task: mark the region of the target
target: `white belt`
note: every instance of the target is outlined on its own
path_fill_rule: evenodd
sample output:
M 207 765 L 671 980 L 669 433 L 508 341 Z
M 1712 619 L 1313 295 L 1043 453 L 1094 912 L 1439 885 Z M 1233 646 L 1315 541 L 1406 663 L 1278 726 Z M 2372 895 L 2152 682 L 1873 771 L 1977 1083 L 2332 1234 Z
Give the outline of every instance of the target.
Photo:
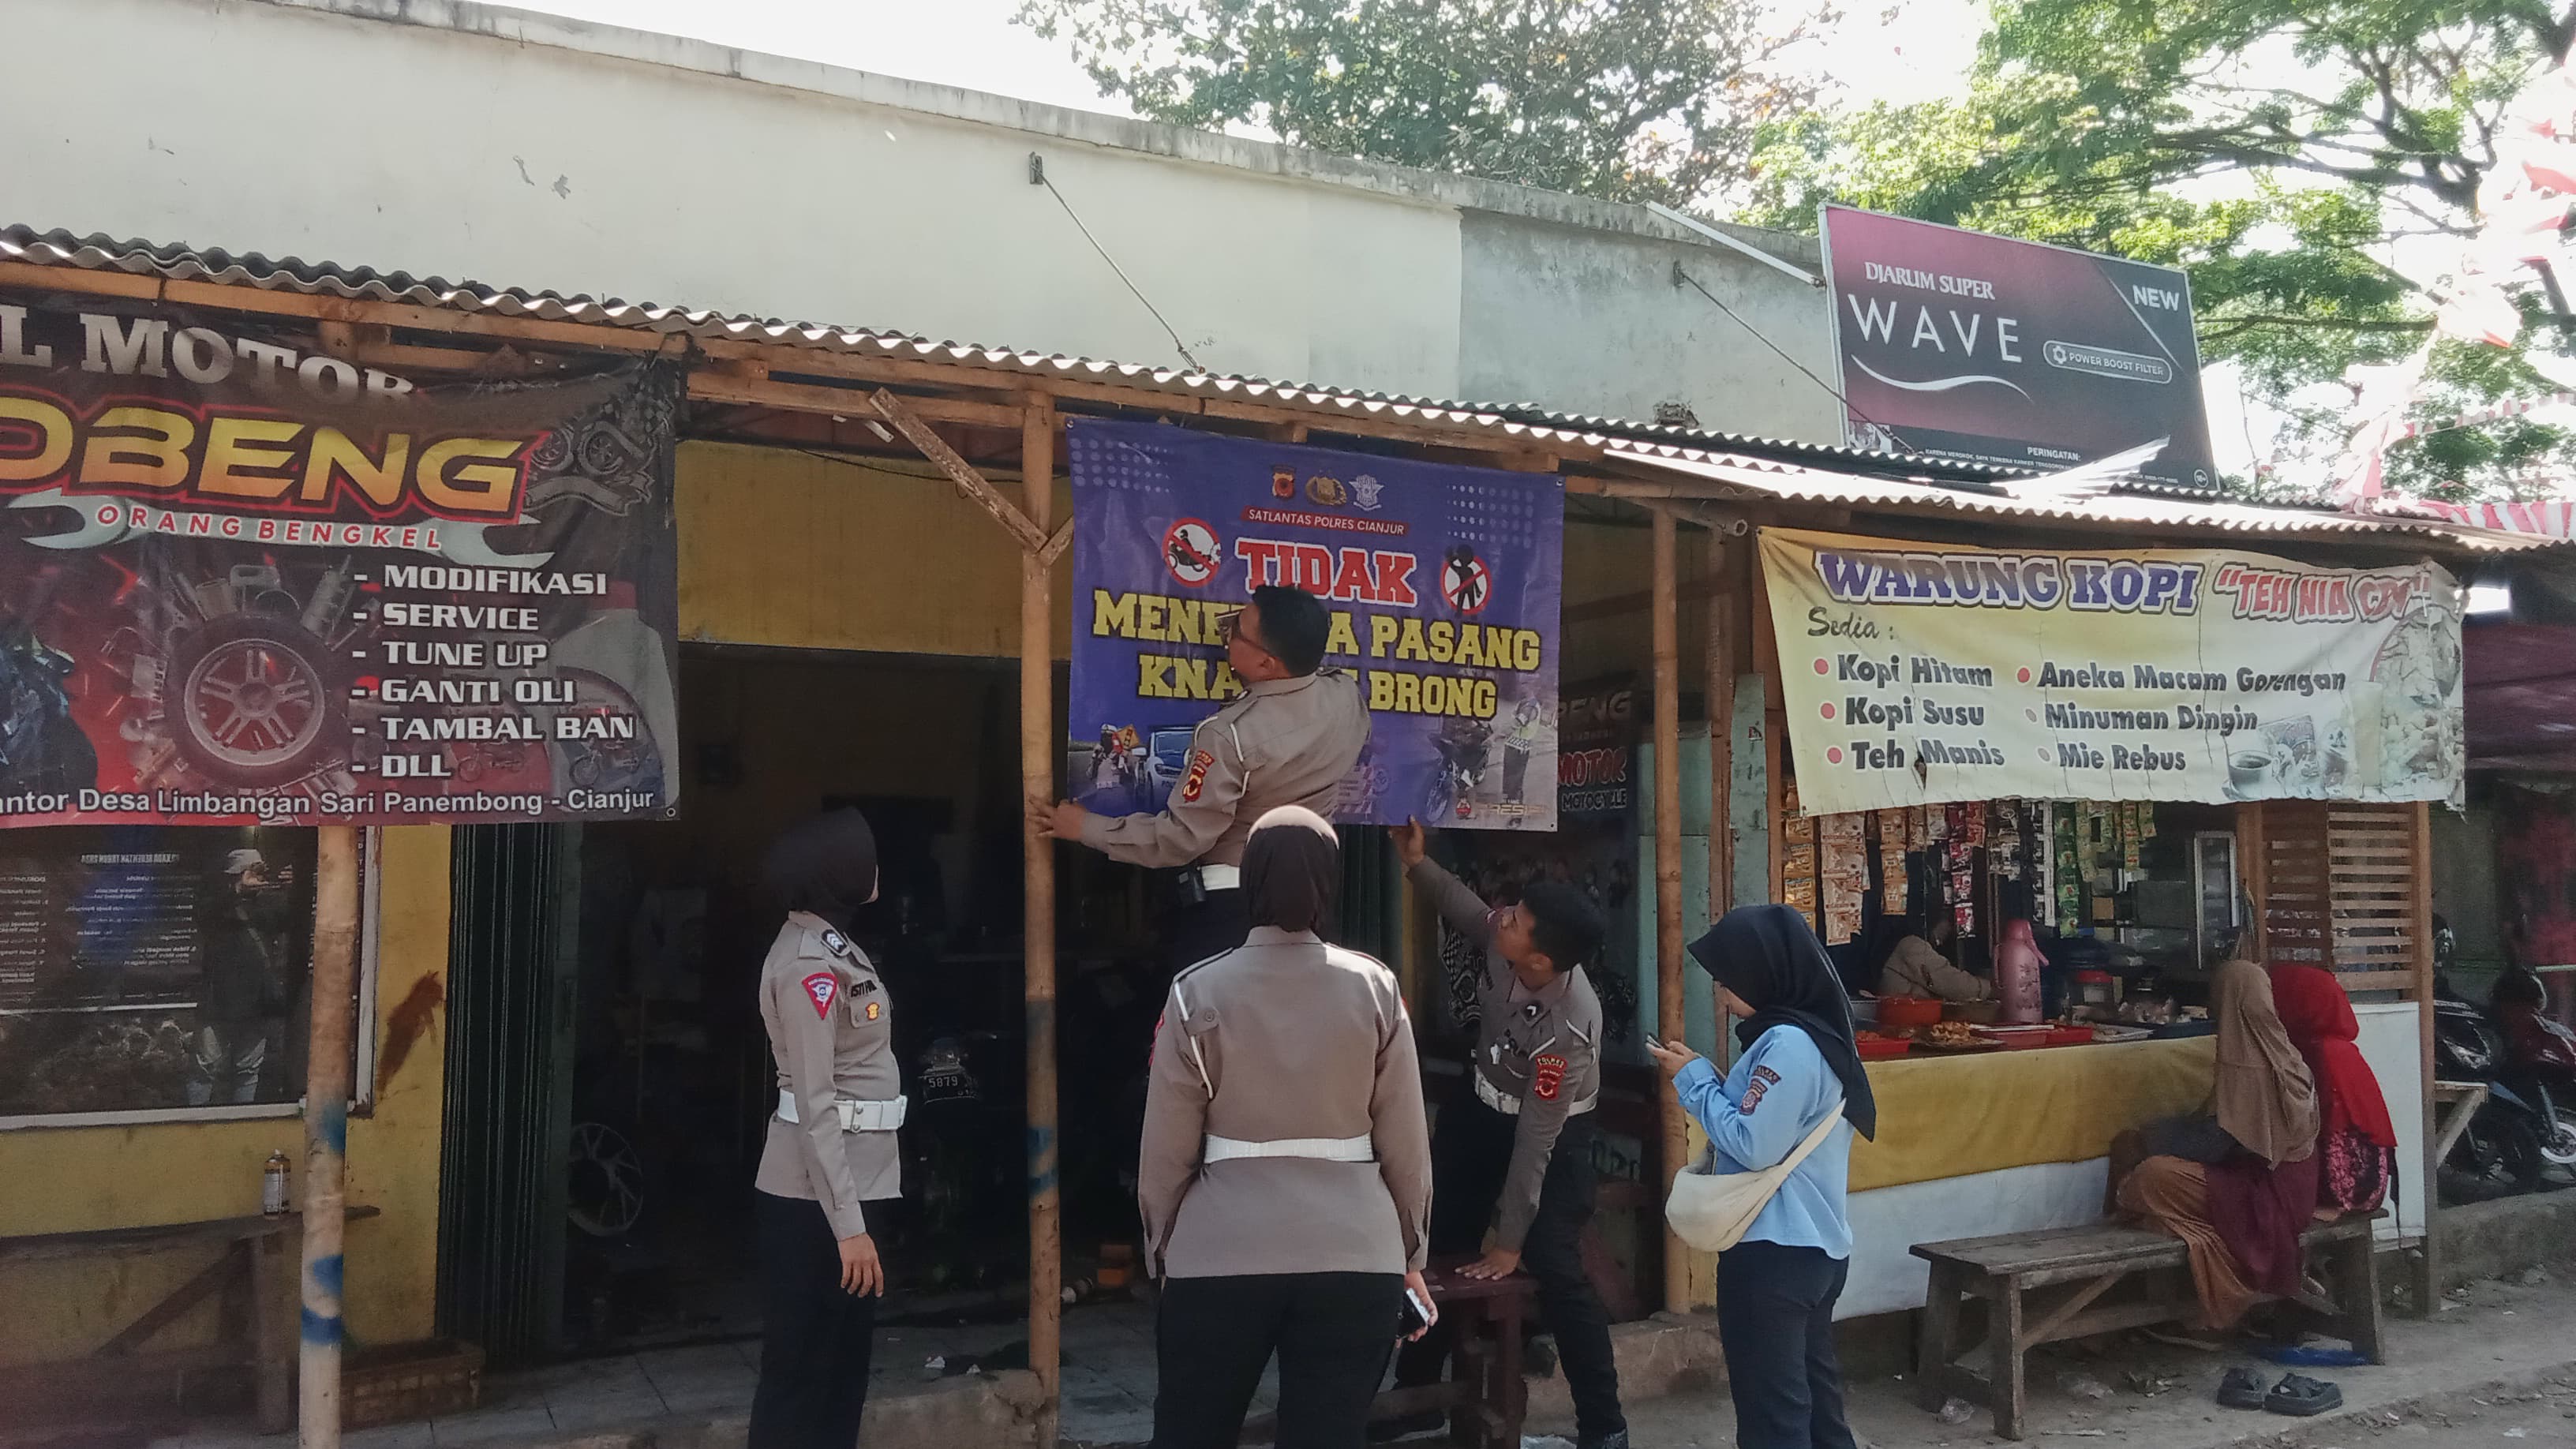
M 1204 891 L 1210 892 L 1239 889 L 1241 884 L 1240 866 L 1211 863 L 1197 866 L 1184 871 L 1184 876 L 1195 877 Z
M 1241 1158 L 1299 1158 L 1347 1163 L 1374 1162 L 1373 1139 L 1366 1136 L 1342 1139 L 1284 1139 L 1258 1142 L 1208 1135 L 1203 1141 L 1203 1162 L 1207 1164 Z
M 895 1099 L 878 1101 L 836 1100 L 833 1104 L 844 1132 L 872 1132 L 897 1130 L 905 1124 L 908 1108 L 908 1097 L 899 1096 Z M 793 1124 L 800 1122 L 796 1098 L 792 1092 L 780 1090 L 777 1115 L 780 1120 Z
M 1523 1108 L 1520 1098 L 1507 1095 L 1494 1086 L 1482 1073 L 1471 1067 L 1469 1072 L 1473 1078 L 1478 1096 L 1488 1107 L 1507 1115 L 1518 1115 Z M 1569 1116 L 1591 1112 L 1597 1104 L 1597 1094 L 1572 1104 L 1568 1109 Z

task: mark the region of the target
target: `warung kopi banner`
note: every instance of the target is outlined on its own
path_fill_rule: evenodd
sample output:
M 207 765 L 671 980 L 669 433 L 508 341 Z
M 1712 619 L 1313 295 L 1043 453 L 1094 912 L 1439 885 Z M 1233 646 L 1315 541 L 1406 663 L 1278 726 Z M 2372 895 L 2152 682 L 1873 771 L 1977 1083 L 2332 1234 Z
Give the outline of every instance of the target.
M 1820 815 L 1933 803 L 2015 798 L 2229 802 L 2289 798 L 2386 802 L 2450 800 L 2464 781 L 2462 596 L 2453 576 L 2431 562 L 2375 569 L 2331 569 L 2238 550 L 2003 551 L 1767 529 L 1760 540 L 1801 807 Z

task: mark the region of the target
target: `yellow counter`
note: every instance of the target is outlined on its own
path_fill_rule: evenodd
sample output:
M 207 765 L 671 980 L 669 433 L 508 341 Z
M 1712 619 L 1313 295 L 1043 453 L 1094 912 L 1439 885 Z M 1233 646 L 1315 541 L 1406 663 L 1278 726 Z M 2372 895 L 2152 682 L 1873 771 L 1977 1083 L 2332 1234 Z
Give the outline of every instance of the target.
M 2113 1136 L 2154 1119 L 2200 1111 L 2211 1100 L 2215 1037 L 1937 1056 L 1919 1055 L 1867 1064 L 1878 1105 L 1877 1139 L 1852 1145 L 1849 1188 L 1858 1191 L 2044 1163 L 2084 1161 L 2104 1155 Z

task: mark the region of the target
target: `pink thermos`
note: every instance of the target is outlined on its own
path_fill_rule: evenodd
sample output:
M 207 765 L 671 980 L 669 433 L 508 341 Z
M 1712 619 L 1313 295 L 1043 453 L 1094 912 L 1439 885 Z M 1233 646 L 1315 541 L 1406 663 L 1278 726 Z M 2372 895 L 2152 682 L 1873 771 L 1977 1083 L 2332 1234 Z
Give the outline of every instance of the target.
M 2005 922 L 1995 968 L 1996 992 L 2001 1004 L 2001 1019 L 2008 1024 L 2032 1024 L 2041 1021 L 2041 969 L 2044 960 L 2036 944 L 2031 924 L 2027 920 L 2015 918 Z

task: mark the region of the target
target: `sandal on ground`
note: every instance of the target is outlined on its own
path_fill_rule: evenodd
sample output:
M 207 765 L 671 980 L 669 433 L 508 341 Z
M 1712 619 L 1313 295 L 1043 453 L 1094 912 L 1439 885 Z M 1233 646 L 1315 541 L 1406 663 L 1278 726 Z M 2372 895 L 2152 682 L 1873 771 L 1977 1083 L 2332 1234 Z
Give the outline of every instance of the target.
M 2266 1395 L 2262 1408 L 2271 1413 L 2295 1417 L 2309 1417 L 2342 1408 L 2344 1400 L 2339 1387 L 2332 1383 L 2289 1373 Z
M 2265 1407 L 2266 1387 L 2262 1379 L 2250 1368 L 2237 1367 L 2227 1369 L 2215 1399 L 2221 1406 L 2239 1410 L 2260 1411 Z

